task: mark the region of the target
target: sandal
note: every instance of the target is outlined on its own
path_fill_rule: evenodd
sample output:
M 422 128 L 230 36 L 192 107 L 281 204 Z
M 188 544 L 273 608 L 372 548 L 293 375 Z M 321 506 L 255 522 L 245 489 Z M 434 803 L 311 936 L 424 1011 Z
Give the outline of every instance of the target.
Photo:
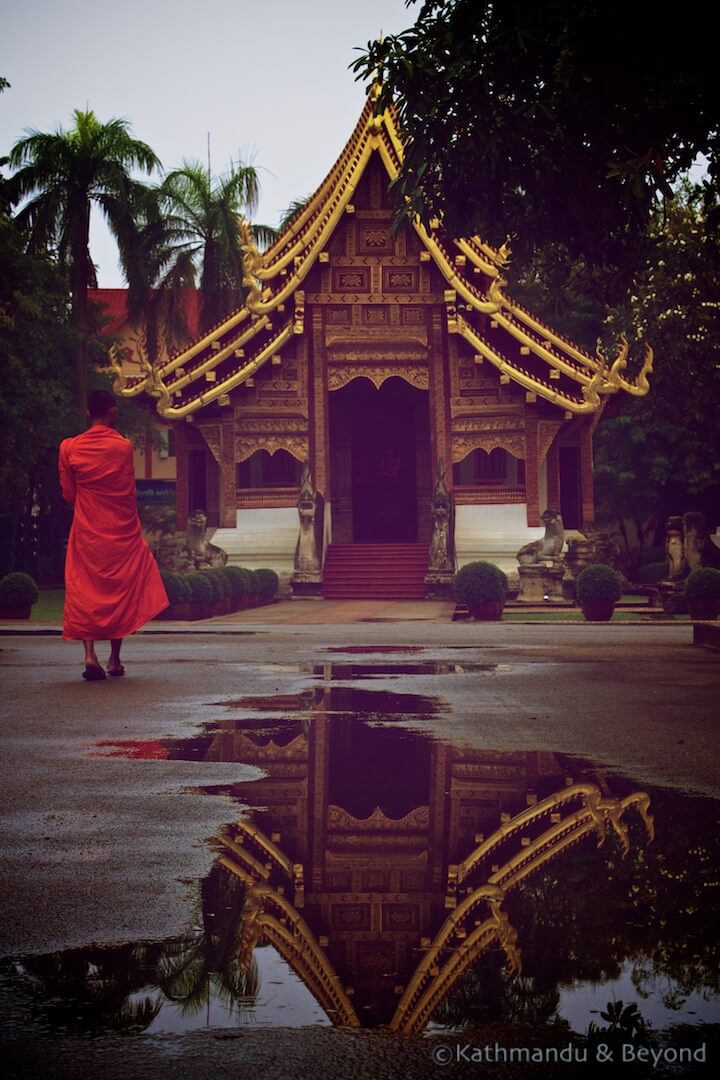
M 91 666 L 87 666 L 82 674 L 82 678 L 88 681 L 98 681 L 105 680 L 106 675 L 101 667 Z

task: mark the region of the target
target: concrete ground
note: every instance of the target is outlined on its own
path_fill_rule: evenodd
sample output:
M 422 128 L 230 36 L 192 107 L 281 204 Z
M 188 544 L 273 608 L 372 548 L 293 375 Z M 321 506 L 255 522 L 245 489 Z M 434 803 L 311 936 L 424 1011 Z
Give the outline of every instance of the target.
M 190 736 L 203 724 L 227 717 L 227 702 L 249 694 L 289 694 L 309 684 L 302 666 L 335 661 L 372 662 L 342 649 L 423 648 L 422 658 L 498 666 L 455 676 L 408 676 L 393 682 L 393 690 L 434 696 L 443 710 L 412 724 L 451 740 L 489 748 L 546 749 L 591 759 L 643 782 L 717 796 L 720 790 L 718 717 L 719 653 L 692 646 L 692 626 L 451 624 L 447 605 L 346 604 L 308 601 L 261 609 L 201 625 L 156 623 L 124 645 L 125 678 L 90 684 L 81 681 L 80 647 L 52 635 L 20 634 L 5 626 L 0 641 L 0 668 L 5 706 L 0 735 L 2 797 L 0 855 L 0 958 L 111 941 L 159 939 L 179 933 L 192 919 L 198 881 L 210 870 L 214 855 L 208 839 L 239 812 L 236 804 L 201 789 L 252 776 L 251 768 L 227 763 L 133 760 L 98 755 L 99 741 Z M 316 1030 L 196 1034 L 191 1036 L 94 1041 L 43 1039 L 25 1029 L 23 1016 L 5 1016 L 11 1076 L 215 1076 L 369 1076 L 436 1075 L 426 1040 L 394 1040 L 378 1034 Z M 399 652 L 382 657 L 383 663 L 420 658 Z

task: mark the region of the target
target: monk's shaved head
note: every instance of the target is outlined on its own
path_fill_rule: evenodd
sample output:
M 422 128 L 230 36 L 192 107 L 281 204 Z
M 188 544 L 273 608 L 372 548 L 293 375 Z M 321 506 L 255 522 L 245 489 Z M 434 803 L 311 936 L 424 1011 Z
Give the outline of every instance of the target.
M 117 404 L 116 400 L 113 394 L 106 390 L 102 389 L 98 389 L 91 392 L 87 400 L 87 412 L 90 420 L 95 420 L 106 417 L 116 408 Z

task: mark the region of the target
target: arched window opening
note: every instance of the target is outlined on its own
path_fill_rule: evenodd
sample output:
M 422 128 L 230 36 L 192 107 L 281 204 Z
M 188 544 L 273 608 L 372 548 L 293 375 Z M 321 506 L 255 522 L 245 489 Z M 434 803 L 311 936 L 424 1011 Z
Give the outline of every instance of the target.
M 258 450 L 247 459 L 237 464 L 236 471 L 236 484 L 238 489 L 283 488 L 299 488 L 302 468 L 301 463 L 286 450 L 278 449 L 272 454 L 265 450 Z
M 500 447 L 495 447 L 489 452 L 479 448 L 472 451 L 463 459 L 453 465 L 453 479 L 456 487 L 483 487 L 492 486 L 517 488 L 525 486 L 525 463 Z

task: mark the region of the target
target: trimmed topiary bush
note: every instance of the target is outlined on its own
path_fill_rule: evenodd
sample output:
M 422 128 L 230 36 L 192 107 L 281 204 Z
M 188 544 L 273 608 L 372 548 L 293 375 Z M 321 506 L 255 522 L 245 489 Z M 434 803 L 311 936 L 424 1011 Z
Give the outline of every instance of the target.
M 161 577 L 171 605 L 175 606 L 186 602 L 189 598 L 189 589 L 180 573 L 165 570 L 161 570 Z
M 455 575 L 453 581 L 454 595 L 459 602 L 464 603 L 470 608 L 476 604 L 492 600 L 500 600 L 504 602 L 508 589 L 508 581 L 506 575 L 494 564 L 484 561 L 476 561 L 465 564 Z
M 243 568 L 235 566 L 225 566 L 224 571 L 230 581 L 232 593 L 231 594 L 233 602 L 237 605 L 244 603 L 249 595 L 249 582 L 247 577 L 247 573 Z
M 199 572 L 206 574 L 210 578 L 213 583 L 213 592 L 215 600 L 220 600 L 231 596 L 232 592 L 232 587 L 230 579 L 223 568 L 210 568 Z
M 247 576 L 249 591 L 249 596 L 257 598 L 260 594 L 260 582 L 256 571 L 247 569 L 244 570 Z
M 205 606 L 210 605 L 213 601 L 213 588 L 210 579 L 206 573 L 200 572 L 195 572 L 185 576 L 191 590 L 191 596 L 193 604 Z
M 720 570 L 712 568 L 700 568 L 691 572 L 685 581 L 684 592 L 686 599 L 692 599 L 698 597 L 720 598 Z
M 22 572 L 12 572 L 0 580 L 0 607 L 19 607 L 32 606 L 37 602 L 39 595 L 38 586 L 31 576 Z
M 605 564 L 591 564 L 581 571 L 576 580 L 576 598 L 581 605 L 589 601 L 603 600 L 615 604 L 620 598 L 622 594 L 621 577 L 610 567 Z
M 276 572 L 271 569 L 262 568 L 255 571 L 259 582 L 259 592 L 262 599 L 267 600 L 273 600 L 276 594 L 279 586 L 279 578 Z

